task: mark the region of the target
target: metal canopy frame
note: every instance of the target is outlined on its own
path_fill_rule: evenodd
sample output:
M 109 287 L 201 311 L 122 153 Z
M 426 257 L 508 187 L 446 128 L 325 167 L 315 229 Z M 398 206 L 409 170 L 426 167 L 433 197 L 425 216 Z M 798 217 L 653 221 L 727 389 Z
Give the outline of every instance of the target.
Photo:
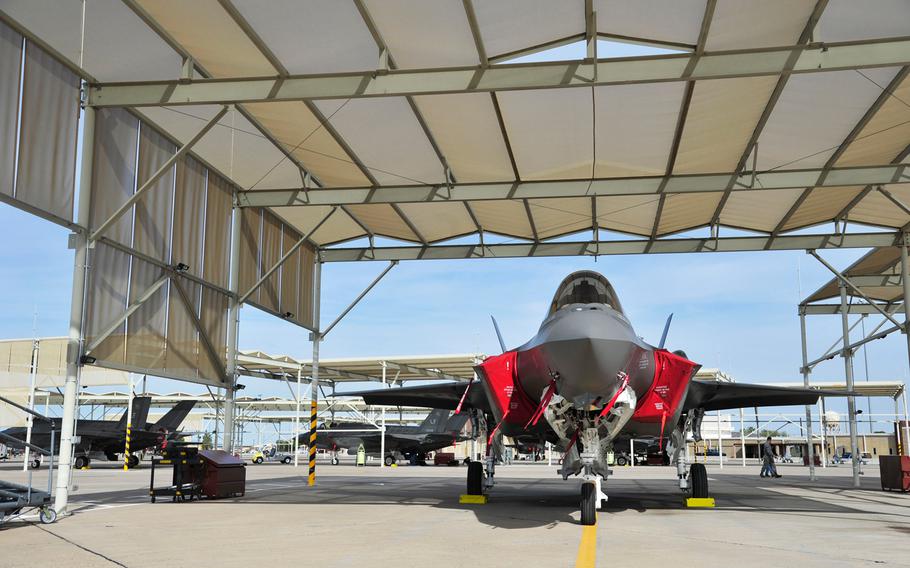
M 367 72 L 221 79 L 185 79 L 173 81 L 122 83 L 95 83 L 90 87 L 88 105 L 95 107 L 140 107 L 360 98 L 557 88 L 779 75 L 906 65 L 910 63 L 910 37 L 875 40 L 786 46 L 690 54 L 679 54 L 566 62 L 510 64 L 411 70 L 380 69 Z
M 832 273 L 838 286 L 840 304 L 815 304 L 831 283 L 825 285 L 800 303 L 798 310 L 801 328 L 802 365 L 800 369 L 806 387 L 810 386 L 809 375 L 815 366 L 839 356 L 844 360 L 846 382 L 845 387 L 848 392 L 854 392 L 855 388 L 852 359 L 856 350 L 865 344 L 884 338 L 897 331 L 902 332 L 907 338 L 909 359 L 910 355 L 910 334 L 907 327 L 910 322 L 910 264 L 907 247 L 910 243 L 907 233 L 903 233 L 896 244 L 900 251 L 900 274 L 893 274 L 895 267 L 887 263 L 877 268 L 880 274 L 858 275 L 851 274 L 852 269 L 860 270 L 865 260 L 873 258 L 878 251 L 874 250 L 856 262 L 843 272 L 837 270 L 814 250 L 806 251 Z M 841 315 L 842 335 L 822 356 L 810 361 L 808 356 L 806 315 Z M 860 487 L 860 466 L 858 457 L 857 416 L 855 396 L 848 396 L 848 416 L 854 487 Z M 877 301 L 862 291 L 863 286 L 900 288 L 902 303 Z M 861 339 L 851 342 L 850 332 L 868 315 L 879 315 L 883 319 Z M 806 405 L 806 436 L 809 449 L 810 479 L 815 480 L 814 451 L 810 441 L 812 437 L 811 409 Z M 906 394 L 903 389 L 892 394 L 897 407 L 899 395 L 903 400 L 905 422 L 908 414 Z M 896 320 L 892 315 L 902 308 L 904 313 L 904 322 Z M 850 326 L 849 316 L 855 314 L 861 316 Z M 910 455 L 910 447 L 898 448 L 902 454 Z M 866 303 L 853 303 L 847 300 L 851 296 Z M 904 439 L 910 439 L 910 431 L 905 427 Z M 881 331 L 888 321 L 895 325 Z
M 54 218 L 12 197 L 0 199 L 76 230 L 65 412 L 56 508 L 63 513 L 67 501 L 75 406 L 84 334 L 84 290 L 90 245 L 97 240 L 139 254 L 100 235 L 130 203 L 90 235 L 87 230 L 91 180 L 91 152 L 95 107 L 135 108 L 198 105 L 231 105 L 300 172 L 302 187 L 236 192 L 233 222 L 238 227 L 241 207 L 333 207 L 329 215 L 347 218 L 364 233 L 317 239 L 322 223 L 305 233 L 317 244 L 311 374 L 311 443 L 314 439 L 320 376 L 319 344 L 338 320 L 320 332 L 319 317 L 321 264 L 327 262 L 607 255 L 883 247 L 895 245 L 909 227 L 869 221 L 866 226 L 883 226 L 892 232 L 848 232 L 844 226 L 853 211 L 874 189 L 898 210 L 910 216 L 910 209 L 892 187 L 910 182 L 903 160 L 910 154 L 910 146 L 880 163 L 858 167 L 835 167 L 845 148 L 859 138 L 910 72 L 910 36 L 823 43 L 814 41 L 814 30 L 828 4 L 818 0 L 810 14 L 794 13 L 802 33 L 786 40 L 794 45 L 709 51 L 709 33 L 715 19 L 716 0 L 707 0 L 696 43 L 640 38 L 598 31 L 593 0 L 584 2 L 584 26 L 581 32 L 496 54 L 483 42 L 482 24 L 471 0 L 461 2 L 479 64 L 415 69 L 398 66 L 403 54 L 391 54 L 387 37 L 362 0 L 353 3 L 378 52 L 375 68 L 356 72 L 299 75 L 290 72 L 269 45 L 266 30 L 258 30 L 230 0 L 211 4 L 236 23 L 240 33 L 275 71 L 261 76 L 230 72 L 231 78 L 217 77 L 181 42 L 180 37 L 135 0 L 122 2 L 183 61 L 173 80 L 132 82 L 99 81 L 0 10 L 0 18 L 63 62 L 87 82 L 83 145 L 82 192 L 75 222 Z M 685 83 L 666 163 L 655 169 L 665 174 L 639 178 L 597 177 L 594 170 L 582 179 L 523 180 L 498 94 L 515 91 L 588 88 L 661 83 Z M 757 164 L 759 139 L 791 76 L 890 67 L 902 67 L 822 168 L 759 171 Z M 414 186 L 382 185 L 374 174 L 382 164 L 367 166 L 316 101 L 402 97 L 442 170 L 443 183 L 415 182 Z M 754 77 L 777 78 L 733 170 L 693 175 L 674 174 L 698 81 Z M 438 132 L 433 132 L 415 96 L 488 93 L 514 180 L 474 183 L 451 166 Z M 331 187 L 310 170 L 290 146 L 272 133 L 245 103 L 276 103 L 299 100 L 365 179 L 364 187 Z M 238 240 L 233 241 L 231 266 L 225 408 L 225 445 L 232 446 L 236 378 L 240 372 L 237 344 L 240 305 L 291 253 L 286 254 L 249 290 L 238 290 Z M 646 222 L 648 227 L 627 240 L 601 240 L 601 229 L 626 234 L 598 218 L 598 198 L 653 196 L 657 202 L 656 214 Z M 758 230 L 725 222 L 723 215 L 729 201 L 743 195 L 756 196 L 772 190 L 803 190 L 783 216 Z M 556 235 L 534 217 L 535 199 L 590 198 L 591 241 L 563 241 L 564 236 L 581 232 L 578 228 Z M 473 202 L 517 202 L 527 219 L 530 234 L 517 237 L 524 242 L 485 243 L 484 233 L 517 236 L 484 226 Z M 460 226 L 443 238 L 422 227 L 407 211 L 411 204 L 459 202 L 470 220 L 470 232 Z M 665 231 L 660 228 L 672 196 L 719 194 L 707 216 Z M 864 188 L 837 213 L 790 225 L 810 195 L 851 187 Z M 673 48 L 687 53 L 631 58 L 598 59 L 598 37 Z M 801 305 L 800 316 L 816 313 L 840 313 L 844 322 L 844 360 L 850 355 L 848 314 L 881 312 L 887 317 L 900 305 L 846 304 L 843 284 L 841 305 Z M 509 59 L 576 41 L 586 41 L 586 56 L 583 60 L 520 64 Z M 386 205 L 409 234 L 387 235 L 355 208 L 375 204 Z M 132 202 L 228 111 L 226 106 L 187 143 L 134 194 Z M 796 230 L 834 221 L 836 230 L 818 234 L 794 234 Z M 414 246 L 375 246 L 375 236 L 416 242 Z M 762 236 L 720 236 L 720 226 L 757 232 Z M 710 238 L 666 237 L 708 226 Z M 269 378 L 289 379 L 288 374 L 253 368 L 246 372 Z M 383 364 L 383 383 L 389 367 L 408 373 L 414 366 L 389 362 Z M 207 352 L 217 360 L 197 317 L 193 319 Z M 904 310 L 910 318 L 910 284 L 904 275 Z M 476 234 L 479 244 L 455 244 L 446 241 Z M 362 236 L 370 240 L 367 247 L 338 247 Z M 804 348 L 803 367 L 805 384 L 810 370 Z M 315 462 L 311 453 L 310 485 L 315 483 Z M 173 279 L 182 302 L 189 307 L 185 293 Z M 298 380 L 305 369 L 302 362 L 295 369 Z M 881 281 L 885 286 L 895 283 L 890 274 Z M 904 273 L 907 253 L 901 239 Z M 856 284 L 875 287 L 876 280 Z

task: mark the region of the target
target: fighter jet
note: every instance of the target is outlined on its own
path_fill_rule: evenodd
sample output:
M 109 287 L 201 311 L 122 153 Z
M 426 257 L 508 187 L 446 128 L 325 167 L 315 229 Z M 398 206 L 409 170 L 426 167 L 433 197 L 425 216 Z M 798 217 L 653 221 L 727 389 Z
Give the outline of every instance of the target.
M 132 453 L 159 446 L 164 439 L 171 440 L 181 437 L 178 428 L 195 405 L 195 401 L 180 401 L 155 423 L 146 423 L 151 403 L 151 397 L 138 396 L 133 398 L 130 443 L 129 467 L 136 467 L 139 463 L 139 457 Z M 127 411 L 117 420 L 79 420 L 75 429 L 80 441 L 74 447 L 74 467 L 79 468 L 87 467 L 92 459 L 103 457 L 110 461 L 119 461 L 118 454 L 123 454 L 125 450 L 127 417 Z M 52 418 L 52 424 L 37 420 L 32 427 L 31 444 L 45 449 L 51 446 L 51 429 L 55 431 L 54 453 L 59 452 L 61 418 Z M 25 447 L 15 442 L 25 442 L 28 430 L 24 427 L 13 427 L 0 432 L 10 447 Z M 35 457 L 30 465 L 34 468 L 40 467 L 40 457 Z
M 629 439 L 655 439 L 676 464 L 679 488 L 695 497 L 708 497 L 708 481 L 704 463 L 687 466 L 684 448 L 689 431 L 698 441 L 704 411 L 747 407 L 815 404 L 820 396 L 841 396 L 845 393 L 697 380 L 693 378 L 700 365 L 688 359 L 685 352 L 664 349 L 670 322 L 669 318 L 658 347 L 645 343 L 634 330 L 611 283 L 602 275 L 592 271 L 580 271 L 568 275 L 558 287 L 537 335 L 516 349 L 507 349 L 494 319 L 493 323 L 503 352 L 475 367 L 478 379 L 467 383 L 450 383 L 359 392 L 367 404 L 402 405 L 452 409 L 458 414 L 466 412 L 476 415 L 488 433 L 485 463 L 471 462 L 468 471 L 468 494 L 480 494 L 493 487 L 496 462 L 503 435 L 526 444 L 549 442 L 564 454 L 559 472 L 563 479 L 581 474 L 581 524 L 594 524 L 597 510 L 606 498 L 601 485 L 610 474 L 607 455 L 615 448 L 627 448 Z
M 412 458 L 419 464 L 425 463 L 427 453 L 450 446 L 456 442 L 469 439 L 461 433 L 471 416 L 467 413 L 451 416 L 450 410 L 438 410 L 431 411 L 419 426 L 387 426 L 385 445 L 386 454 L 383 458 L 386 465 L 391 465 L 401 458 L 411 460 Z M 381 432 L 377 431 L 375 425 L 366 423 L 332 423 L 322 425 L 317 431 L 317 448 L 332 451 L 332 464 L 338 464 L 337 449 L 357 450 L 362 444 L 367 455 L 381 456 Z M 308 442 L 309 434 L 305 433 L 298 436 L 298 443 L 305 446 Z

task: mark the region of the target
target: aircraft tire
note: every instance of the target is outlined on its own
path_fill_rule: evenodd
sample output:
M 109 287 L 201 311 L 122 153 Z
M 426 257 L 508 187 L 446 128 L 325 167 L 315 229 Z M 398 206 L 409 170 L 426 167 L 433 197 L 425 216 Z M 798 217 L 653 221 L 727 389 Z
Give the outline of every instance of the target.
M 628 464 L 628 460 L 623 456 L 618 456 L 616 459 L 616 465 L 622 467 L 627 465 Z
M 596 525 L 596 502 L 597 496 L 595 483 L 589 482 L 584 482 L 581 487 L 581 500 L 580 504 L 581 514 L 581 524 L 585 526 Z
M 77 469 L 82 469 L 88 467 L 90 463 L 90 459 L 85 456 L 76 456 L 74 463 L 74 467 Z
M 134 455 L 131 454 L 127 460 L 127 464 L 129 468 L 135 468 L 139 466 L 140 462 L 140 460 L 138 456 Z
M 391 466 L 396 462 L 395 457 L 391 455 L 387 455 L 384 459 L 384 463 L 385 465 L 390 467 Z
M 483 477 L 483 466 L 482 462 L 472 461 L 468 463 L 467 478 L 467 495 L 482 495 Z
M 689 480 L 692 491 L 692 498 L 706 498 L 709 496 L 708 485 L 708 479 L 705 465 L 700 463 L 695 463 L 690 466 Z

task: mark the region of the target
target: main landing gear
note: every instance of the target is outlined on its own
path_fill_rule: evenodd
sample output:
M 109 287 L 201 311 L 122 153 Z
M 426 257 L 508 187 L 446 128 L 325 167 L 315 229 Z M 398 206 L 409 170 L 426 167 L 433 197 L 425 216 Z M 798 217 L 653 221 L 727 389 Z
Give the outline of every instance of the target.
M 87 456 L 81 455 L 76 457 L 74 461 L 74 465 L 75 469 L 83 469 L 88 467 L 90 463 L 90 458 Z

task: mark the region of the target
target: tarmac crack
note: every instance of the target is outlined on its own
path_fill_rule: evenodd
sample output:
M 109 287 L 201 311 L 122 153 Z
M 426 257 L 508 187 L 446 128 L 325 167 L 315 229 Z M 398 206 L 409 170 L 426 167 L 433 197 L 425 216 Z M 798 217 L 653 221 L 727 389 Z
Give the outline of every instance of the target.
M 79 544 L 48 529 L 34 523 L 35 527 L 71 545 L 105 560 L 113 564 L 124 568 L 128 568 L 126 565 L 103 554 Z

